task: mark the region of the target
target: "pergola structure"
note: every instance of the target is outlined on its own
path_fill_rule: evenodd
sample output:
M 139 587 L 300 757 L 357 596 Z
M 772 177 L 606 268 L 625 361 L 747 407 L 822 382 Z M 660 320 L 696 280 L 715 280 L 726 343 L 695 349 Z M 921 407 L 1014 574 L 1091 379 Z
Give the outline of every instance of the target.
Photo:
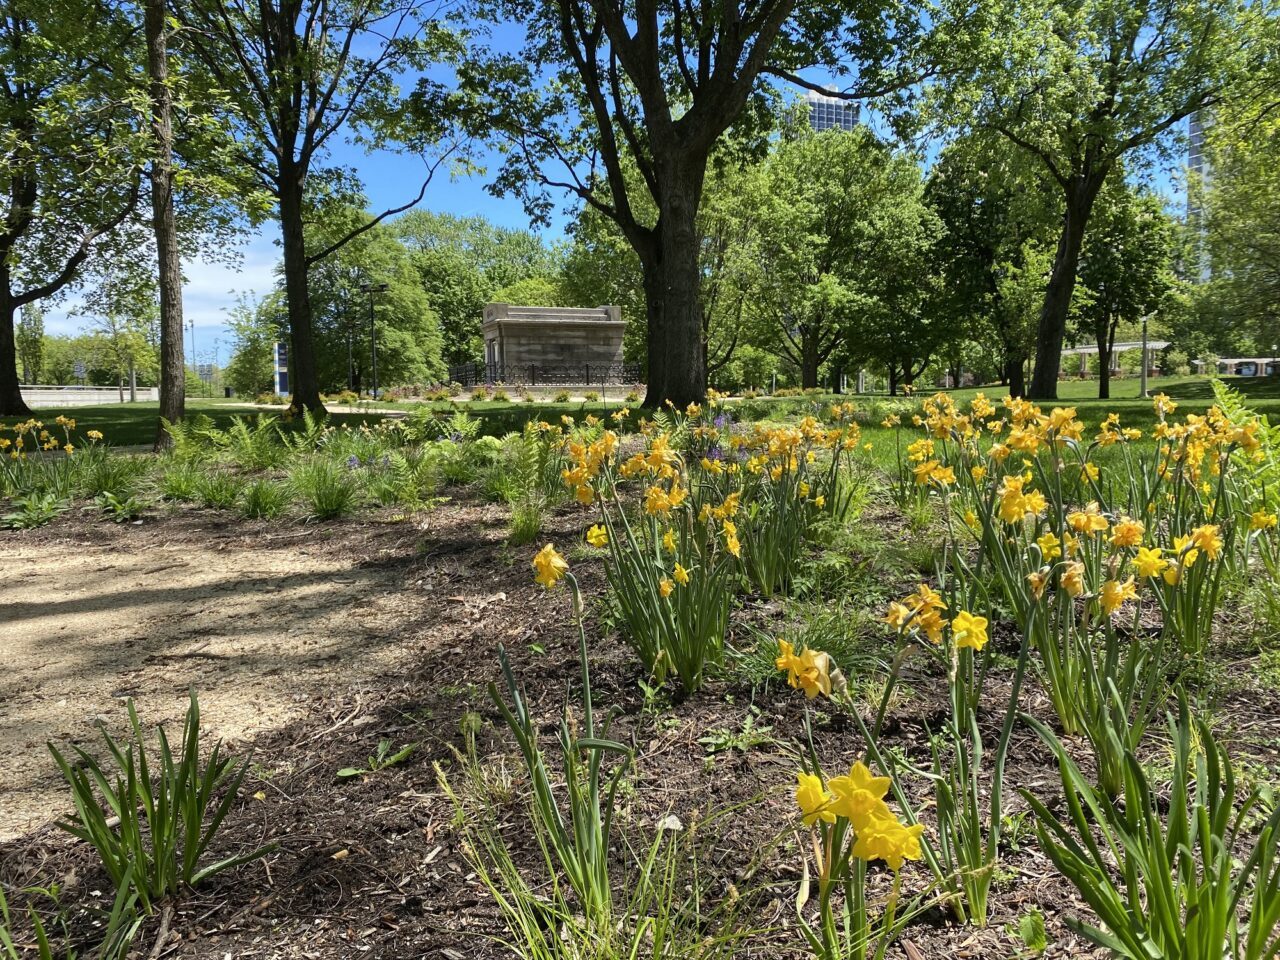
M 1080 359 L 1080 375 L 1087 374 L 1087 356 L 1096 355 L 1101 352 L 1096 344 L 1066 348 L 1061 351 L 1063 355 L 1078 355 Z M 1142 349 L 1143 341 L 1125 341 L 1113 344 L 1111 354 L 1112 372 L 1119 372 L 1118 356 L 1125 351 Z M 1170 342 L 1158 340 L 1148 340 L 1146 346 L 1148 351 L 1162 350 L 1170 346 Z

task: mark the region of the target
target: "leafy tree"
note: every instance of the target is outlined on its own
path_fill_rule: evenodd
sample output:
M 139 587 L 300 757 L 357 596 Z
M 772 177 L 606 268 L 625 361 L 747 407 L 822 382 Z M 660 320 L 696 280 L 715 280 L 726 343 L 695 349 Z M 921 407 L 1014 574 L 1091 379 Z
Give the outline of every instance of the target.
M 939 231 L 938 219 L 924 204 L 920 168 L 912 156 L 894 152 L 863 126 L 851 131 L 808 132 L 783 141 L 762 167 L 744 204 L 755 220 L 759 261 L 751 310 L 756 323 L 752 342 L 796 366 L 803 388 L 817 387 L 821 368 L 832 356 L 885 363 L 894 382 L 913 379 L 933 350 L 920 336 L 923 332 L 920 296 L 924 293 L 929 271 L 925 258 Z M 910 348 L 902 339 L 911 336 Z
M 960 88 L 964 98 L 973 100 L 975 125 L 998 132 L 1037 160 L 1059 187 L 1062 206 L 1061 229 L 1039 320 L 1036 361 L 1028 394 L 1039 399 L 1056 397 L 1061 354 L 1088 225 L 1097 197 L 1114 170 L 1127 159 L 1132 170 L 1169 152 L 1176 126 L 1193 113 L 1213 106 L 1246 70 L 1275 26 L 1261 6 L 1240 0 L 1077 0 L 1004 0 L 983 6 L 988 20 L 974 84 Z
M 1024 366 L 1034 346 L 1034 332 L 1025 308 L 1011 309 L 1002 295 L 1026 278 L 1027 255 L 1051 243 L 1057 206 L 1054 190 L 1038 169 L 1015 147 L 995 136 L 969 135 L 948 144 L 930 170 L 925 197 L 945 226 L 936 248 L 943 286 L 936 308 L 948 312 L 965 337 L 981 345 L 974 360 L 986 366 L 1017 397 L 1025 394 Z M 1014 286 L 1007 281 L 1017 274 Z
M 439 320 L 443 343 L 443 361 L 448 365 L 477 362 L 484 356 L 481 327 L 484 304 L 497 299 L 495 291 L 530 277 L 555 275 L 559 269 L 559 254 L 531 232 L 498 227 L 482 217 L 460 217 L 415 209 L 391 222 L 388 227 L 409 249 L 429 301 Z
M 700 281 L 698 307 L 702 347 L 708 377 L 715 377 L 729 363 L 742 342 L 744 311 L 759 263 L 756 225 L 747 195 L 754 158 L 730 138 L 711 162 L 696 223 L 695 243 Z M 560 287 L 568 305 L 580 306 L 619 305 L 627 325 L 624 335 L 624 357 L 647 370 L 647 327 L 636 320 L 646 314 L 643 268 L 640 259 L 615 222 L 591 206 L 583 204 L 569 230 L 572 240 L 563 264 Z M 655 219 L 658 213 L 648 204 L 640 212 L 647 223 Z M 640 172 L 628 164 L 627 179 L 639 181 Z
M 555 279 L 538 276 L 523 279 L 494 291 L 493 301 L 527 306 L 553 307 L 566 305 L 565 300 Z
M 44 320 L 43 310 L 35 302 L 23 305 L 16 331 L 16 343 L 18 359 L 22 367 L 22 378 L 27 383 L 39 383 L 43 365 Z
M 385 227 L 374 224 L 310 270 L 310 291 L 315 327 L 318 382 L 328 391 L 348 386 L 348 342 L 350 338 L 354 388 L 372 387 L 371 370 L 370 308 L 372 303 L 379 385 L 438 381 L 444 378 L 439 325 L 408 249 Z M 332 237 L 353 234 L 372 217 L 356 207 L 331 208 L 308 224 L 307 243 L 315 249 L 332 242 Z M 386 285 L 386 290 L 370 294 L 360 289 L 363 284 Z
M 285 311 L 281 296 L 277 291 L 254 305 L 242 297 L 228 314 L 227 323 L 233 338 L 232 354 L 225 371 L 225 381 L 239 396 L 252 397 L 272 390 L 274 370 L 273 361 L 273 347 L 280 334 L 280 319 Z
M 404 204 L 360 221 L 347 235 L 333 236 L 324 247 L 307 247 L 305 213 L 327 196 L 349 199 L 353 191 L 353 172 L 322 166 L 333 144 L 343 137 L 381 144 L 402 137 L 423 152 L 443 136 L 440 86 L 423 77 L 414 96 L 416 131 L 408 135 L 403 121 L 407 106 L 401 100 L 396 78 L 403 70 L 421 71 L 443 54 L 457 55 L 456 37 L 432 18 L 425 0 L 184 0 L 177 9 L 194 52 L 228 98 L 244 178 L 273 197 L 282 235 L 284 287 L 290 335 L 290 381 L 295 406 L 322 410 L 308 272 L 360 234 L 420 201 L 435 170 L 453 150 L 447 147 L 428 167 L 420 190 Z
M 1121 172 L 1105 187 L 1098 201 L 1093 225 L 1083 249 L 1080 264 L 1080 281 L 1087 295 L 1082 298 L 1077 311 L 1081 329 L 1099 346 L 1099 399 L 1110 399 L 1110 372 L 1116 335 L 1122 324 L 1133 324 L 1162 305 L 1172 286 L 1171 262 L 1173 225 L 1159 197 L 1148 190 L 1135 188 L 1124 181 Z
M 1259 350 L 1270 352 L 1280 339 L 1280 170 L 1275 161 L 1280 152 L 1280 116 L 1273 97 L 1255 105 L 1220 111 L 1210 133 L 1208 154 L 1213 172 L 1209 184 L 1195 183 L 1190 186 L 1204 215 L 1191 226 L 1204 234 L 1196 237 L 1200 263 L 1206 256 L 1212 280 L 1202 292 L 1203 307 L 1232 315 L 1236 324 L 1245 327 Z
M 498 140 L 507 158 L 493 189 L 519 196 L 533 215 L 545 217 L 553 203 L 550 191 L 566 191 L 615 224 L 639 260 L 646 305 L 648 403 L 670 400 L 679 405 L 702 398 L 707 386 L 697 224 L 710 158 L 731 126 L 744 136 L 769 116 L 768 72 L 797 78 L 812 64 L 839 62 L 856 81 L 847 94 L 866 97 L 907 83 L 894 70 L 914 52 L 925 23 L 946 20 L 944 8 L 923 9 L 893 0 L 860 4 L 800 4 L 793 0 L 726 0 L 712 4 L 676 0 L 494 0 L 477 6 L 486 18 L 524 23 L 528 40 L 520 51 L 477 51 L 461 70 L 462 90 L 474 104 L 475 131 Z
M 89 257 L 104 253 L 117 228 L 133 214 L 140 193 L 140 148 L 136 117 L 129 101 L 128 24 L 116 8 L 84 0 L 9 0 L 0 12 L 0 198 L 0 416 L 30 413 L 21 396 L 16 361 L 14 313 L 24 305 L 54 297 L 74 282 Z

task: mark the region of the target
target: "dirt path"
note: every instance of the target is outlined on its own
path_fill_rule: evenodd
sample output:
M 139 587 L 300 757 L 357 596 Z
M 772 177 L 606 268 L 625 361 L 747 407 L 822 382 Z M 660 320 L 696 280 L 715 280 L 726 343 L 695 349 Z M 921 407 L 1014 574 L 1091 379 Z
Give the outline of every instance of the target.
M 0 840 L 13 838 L 64 812 L 67 795 L 45 746 L 47 740 L 96 741 L 98 724 L 120 733 L 126 698 L 133 697 L 144 722 L 180 723 L 189 686 L 196 685 L 210 735 L 232 740 L 249 737 L 297 718 L 339 678 L 343 687 L 391 669 L 396 653 L 394 628 L 404 607 L 398 567 L 361 565 L 353 555 L 299 545 L 263 550 L 217 542 L 154 544 L 131 550 L 126 543 L 47 543 L 0 539 L 0 561 L 6 574 L 0 584 Z

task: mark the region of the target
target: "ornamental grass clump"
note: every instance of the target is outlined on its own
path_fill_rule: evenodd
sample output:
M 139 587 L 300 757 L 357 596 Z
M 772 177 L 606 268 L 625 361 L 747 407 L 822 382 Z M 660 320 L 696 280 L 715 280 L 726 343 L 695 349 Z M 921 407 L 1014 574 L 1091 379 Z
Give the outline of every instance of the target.
M 219 743 L 202 765 L 199 754 L 200 716 L 195 690 L 191 692 L 179 752 L 176 757 L 162 726 L 157 728 L 159 755 L 148 755 L 143 732 L 131 699 L 127 707 L 133 737 L 123 743 L 102 732 L 104 745 L 115 769 L 111 772 L 82 747 L 71 745 L 76 757 L 73 763 L 51 742 L 48 748 L 72 791 L 76 818 L 57 825 L 94 848 L 115 889 L 136 892 L 139 907 L 150 914 L 159 899 L 174 896 L 227 869 L 261 857 L 273 849 L 273 844 L 207 864 L 204 856 L 235 801 L 249 766 L 222 754 Z

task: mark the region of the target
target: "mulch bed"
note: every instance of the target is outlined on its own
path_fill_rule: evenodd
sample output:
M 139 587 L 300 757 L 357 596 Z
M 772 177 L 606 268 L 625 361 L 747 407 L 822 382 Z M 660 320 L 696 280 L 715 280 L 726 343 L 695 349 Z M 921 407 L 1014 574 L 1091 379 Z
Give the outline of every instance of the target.
M 149 538 L 224 538 L 272 550 L 272 535 L 307 533 L 311 544 L 403 570 L 404 589 L 419 601 L 399 630 L 404 672 L 355 684 L 311 705 L 307 719 L 235 747 L 239 756 L 252 750 L 254 768 L 216 843 L 215 857 L 274 841 L 279 848 L 264 860 L 223 874 L 179 902 L 161 957 L 294 958 L 378 957 L 471 960 L 506 957 L 498 913 L 463 856 L 451 806 L 437 784 L 434 765 L 453 768 L 466 714 L 482 717 L 477 749 L 483 757 L 514 753 L 514 744 L 489 700 L 485 685 L 499 678 L 496 649 L 503 644 L 544 725 L 548 745 L 567 688 L 578 687 L 576 635 L 565 590 L 548 592 L 534 584 L 527 563 L 536 546 L 508 546 L 504 512 L 464 496 L 431 512 L 424 529 L 351 520 L 305 528 L 245 524 L 207 511 L 187 511 L 123 534 L 140 550 Z M 757 690 L 730 674 L 679 703 L 645 703 L 639 667 L 620 637 L 602 634 L 592 599 L 604 596 L 600 562 L 578 559 L 574 565 L 588 599 L 596 704 L 619 712 L 612 735 L 638 746 L 633 788 L 627 791 L 619 828 L 644 843 L 668 812 L 687 824 L 729 808 L 708 830 L 702 872 L 706 890 L 746 896 L 751 925 L 768 931 L 734 953 L 741 957 L 803 957 L 793 906 L 800 869 L 791 792 L 807 702 L 779 682 Z M 889 955 L 904 958 L 1020 956 L 1017 919 L 1033 908 L 1044 913 L 1051 945 L 1046 956 L 1103 956 L 1066 929 L 1064 918 L 1085 909 L 1037 848 L 1019 796 L 1006 800 L 1011 826 L 987 928 L 958 927 L 936 909 L 917 919 Z M 64 904 L 110 902 L 110 887 L 90 851 L 51 825 L 0 848 L 0 881 L 9 889 L 60 882 Z M 1234 679 L 1220 705 L 1218 726 L 1235 733 L 1256 762 L 1275 764 L 1280 734 L 1280 707 L 1275 692 L 1260 688 L 1243 658 L 1227 667 Z M 908 666 L 912 694 L 891 715 L 888 741 L 925 763 L 929 729 L 945 711 L 945 678 L 921 658 Z M 1007 772 L 1008 783 L 1052 799 L 1059 785 L 1049 754 L 1030 730 L 1018 728 Z M 829 771 L 848 764 L 862 749 L 854 724 L 829 712 L 814 717 L 815 743 Z M 749 749 L 711 753 L 699 740 L 712 730 L 738 731 L 753 704 L 773 738 Z M 338 768 L 362 765 L 381 739 L 422 744 L 408 762 L 367 776 L 338 780 Z M 33 535 L 81 542 L 121 532 L 69 516 Z M 573 507 L 554 514 L 542 540 L 579 543 L 587 518 Z M 737 615 L 734 640 L 746 642 L 741 623 L 776 627 L 780 606 L 754 604 Z M 865 520 L 891 530 L 891 539 L 911 536 L 890 509 Z M 1023 707 L 1048 720 L 1048 701 L 1029 681 Z M 1008 677 L 996 677 L 990 695 L 992 741 Z M 927 886 L 927 872 L 912 864 L 904 882 L 909 891 Z M 138 940 L 140 957 L 149 954 L 157 934 L 153 919 Z M 514 826 L 523 823 L 520 805 L 492 812 Z M 758 852 L 776 843 L 758 872 L 748 873 Z M 1016 652 L 1016 641 L 1006 633 L 996 638 L 1004 652 Z M 521 847 L 532 866 L 537 854 L 531 840 Z M 83 914 L 72 916 L 72 928 L 85 931 Z M 915 584 L 890 584 L 894 595 Z

